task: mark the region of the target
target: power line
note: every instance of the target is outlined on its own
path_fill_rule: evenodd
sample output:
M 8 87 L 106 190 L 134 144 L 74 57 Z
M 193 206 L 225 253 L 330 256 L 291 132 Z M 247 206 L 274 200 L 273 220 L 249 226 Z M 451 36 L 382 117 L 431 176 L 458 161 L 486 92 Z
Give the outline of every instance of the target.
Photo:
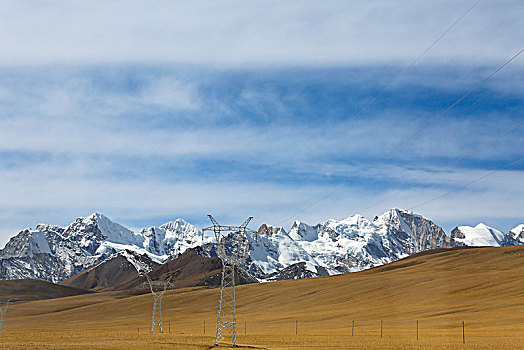
M 433 198 L 420 203 L 408 209 L 409 210 L 411 211 L 413 209 L 427 204 L 443 197 L 447 195 L 462 189 L 470 185 L 480 181 L 487 177 L 492 175 L 505 169 L 523 160 L 524 160 L 524 157 L 521 158 L 510 163 L 501 168 L 497 169 L 474 180 L 462 185 L 447 192 L 443 194 L 437 196 Z
M 426 49 L 409 64 L 405 67 L 391 79 L 381 91 L 366 104 L 355 114 L 346 119 L 346 123 L 347 122 L 360 116 L 384 94 L 394 84 L 404 75 L 404 73 L 414 66 L 417 63 L 434 47 L 441 41 L 444 37 L 449 32 L 471 11 L 481 0 L 477 0 L 450 26 Z
M 405 189 L 400 190 L 389 196 L 369 206 L 364 209 L 358 211 L 357 213 L 361 214 L 366 211 L 380 204 L 397 196 L 402 193 L 406 192 L 414 187 L 440 173 L 452 166 L 458 162 L 465 159 L 479 151 L 483 148 L 517 128 L 523 124 L 524 120 L 523 120 L 508 129 L 497 135 L 481 145 L 472 151 L 456 159 L 432 173 L 426 177 L 416 182 Z
M 394 76 L 392 80 L 369 102 L 361 108 L 359 112 L 351 117 L 351 119 L 355 118 L 359 116 L 373 104 L 395 83 L 403 76 L 405 72 L 415 65 L 420 59 L 443 39 L 445 35 L 449 32 L 480 2 L 480 0 L 477 0 L 473 5 L 466 10 L 448 29 L 441 35 L 425 50 L 414 60 L 400 72 Z
M 421 128 L 411 135 L 402 141 L 390 151 L 357 174 L 355 175 L 320 198 L 296 213 L 279 222 L 277 226 L 281 225 L 289 220 L 306 211 L 323 201 L 327 198 L 358 178 L 371 169 L 375 167 L 422 132 L 433 124 L 450 110 L 476 90 L 521 54 L 524 50 L 524 48 L 517 53 L 499 67 L 487 77 L 471 89 L 464 95 L 448 107 L 443 111 L 437 115 Z

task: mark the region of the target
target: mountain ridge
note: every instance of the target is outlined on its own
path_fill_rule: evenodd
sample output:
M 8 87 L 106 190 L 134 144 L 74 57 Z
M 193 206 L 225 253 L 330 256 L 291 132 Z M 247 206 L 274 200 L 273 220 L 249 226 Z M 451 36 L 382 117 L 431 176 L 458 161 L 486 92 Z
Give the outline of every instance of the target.
M 260 281 L 285 278 L 313 277 L 318 272 L 332 274 L 352 272 L 379 266 L 427 249 L 444 248 L 465 245 L 511 245 L 524 243 L 524 225 L 517 226 L 507 234 L 483 224 L 474 227 L 466 226 L 456 227 L 449 236 L 437 224 L 423 216 L 403 209 L 390 209 L 371 221 L 357 213 L 341 220 L 329 219 L 313 226 L 296 220 L 288 233 L 283 227 L 275 227 L 265 224 L 259 228 L 259 235 L 248 234 L 246 238 L 250 248 L 246 263 L 242 268 Z M 35 229 L 28 228 L 13 236 L 0 251 L 0 279 L 35 278 L 57 283 L 110 259 L 112 255 L 128 250 L 132 255 L 144 256 L 158 264 L 174 259 L 190 249 L 200 247 L 204 256 L 212 257 L 217 255 L 213 243 L 214 238 L 209 234 L 202 236 L 200 229 L 181 218 L 134 232 L 99 213 L 94 213 L 86 217 L 80 217 L 66 227 L 39 223 Z M 133 264 L 133 258 L 124 256 L 128 263 Z

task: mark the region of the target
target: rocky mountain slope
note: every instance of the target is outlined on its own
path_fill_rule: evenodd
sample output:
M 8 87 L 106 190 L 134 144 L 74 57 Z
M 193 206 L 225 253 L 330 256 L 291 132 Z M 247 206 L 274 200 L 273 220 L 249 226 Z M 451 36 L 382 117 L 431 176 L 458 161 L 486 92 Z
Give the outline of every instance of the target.
M 123 250 L 110 256 L 102 262 L 79 273 L 61 282 L 61 285 L 84 289 L 97 291 L 126 289 L 124 286 L 130 283 L 138 278 L 138 273 L 145 272 L 149 272 L 161 264 L 154 262 L 146 253 L 141 255 L 133 251 L 127 250 Z
M 288 266 L 277 272 L 264 276 L 263 279 L 267 281 L 274 281 L 294 279 L 299 279 L 319 277 L 328 276 L 330 275 L 327 269 L 323 267 L 309 264 L 306 262 L 300 262 Z
M 202 257 L 202 248 L 194 248 L 186 251 L 178 257 L 163 264 L 152 270 L 149 275 L 152 280 L 164 280 L 171 276 L 171 280 L 176 288 L 196 286 L 220 286 L 222 269 L 222 263 L 218 257 Z M 244 270 L 239 269 L 235 275 L 237 285 L 242 284 L 256 283 L 259 282 Z M 144 282 L 146 278 L 142 277 L 136 281 L 134 285 L 137 286 Z
M 141 256 L 129 251 L 122 251 L 111 256 L 103 262 L 76 275 L 60 283 L 61 285 L 95 291 L 140 290 L 149 291 L 149 289 L 143 289 L 143 283 L 148 282 L 144 276 L 139 276 L 139 272 L 147 272 L 152 280 L 164 280 L 170 277 L 175 288 L 202 286 L 219 286 L 221 282 L 222 263 L 218 257 L 202 257 L 202 248 L 190 248 L 176 258 L 168 261 L 163 264 L 158 264 L 149 259 L 146 254 Z M 255 283 L 259 282 L 241 269 L 237 275 L 237 284 Z M 132 263 L 128 260 L 136 262 Z
M 510 231 L 508 235 L 510 240 L 511 240 L 515 243 L 513 244 L 519 245 L 524 244 L 524 224 L 520 224 L 511 230 Z
M 453 245 L 442 229 L 431 221 L 419 215 L 398 209 L 392 209 L 371 221 L 357 214 L 339 221 L 332 219 L 313 227 L 298 221 L 294 223 L 290 231 L 289 235 L 322 266 L 342 273 L 361 270 L 385 264 L 427 249 L 451 247 Z
M 461 244 L 469 246 L 502 246 L 507 245 L 509 239 L 507 235 L 482 223 L 481 223 L 474 227 L 466 226 L 459 226 L 452 230 L 451 235 L 452 240 L 458 244 Z
M 52 225 L 39 224 L 35 229 L 26 229 L 10 239 L 3 250 L 0 250 L 0 279 L 35 278 L 57 283 L 106 260 L 117 252 L 125 250 L 141 255 L 146 255 L 153 261 L 161 263 L 187 249 L 202 243 L 195 240 L 198 235 L 198 229 L 180 219 L 174 222 L 167 223 L 158 228 L 145 229 L 140 232 L 134 232 L 110 220 L 102 214 L 95 213 L 87 217 L 80 218 L 65 228 Z M 193 234 L 195 241 L 188 240 L 188 234 Z
M 331 219 L 313 226 L 296 220 L 288 233 L 281 227 L 262 226 L 259 230 L 259 235 L 251 234 L 246 236 L 249 252 L 243 270 L 262 281 L 266 280 L 302 278 L 357 271 L 385 264 L 424 250 L 467 245 L 486 245 L 497 246 L 517 244 L 524 241 L 524 225 L 519 225 L 507 235 L 483 224 L 474 227 L 462 226 L 455 228 L 449 236 L 437 225 L 430 220 L 414 213 L 398 209 L 391 209 L 371 221 L 359 215 L 354 215 L 342 220 Z M 84 271 L 82 287 L 91 288 L 106 288 L 109 281 L 103 282 L 104 276 L 100 269 L 92 269 L 102 263 L 106 266 L 121 266 L 126 271 L 135 273 L 138 269 L 151 270 L 154 264 L 159 264 L 175 259 L 191 248 L 201 247 L 199 254 L 204 257 L 217 257 L 212 235 L 207 235 L 202 239 L 200 229 L 180 219 L 155 227 L 150 227 L 134 232 L 100 214 L 95 213 L 87 217 L 77 219 L 67 227 L 41 224 L 34 229 L 27 229 L 12 237 L 0 253 L 0 279 L 34 278 L 58 283 Z

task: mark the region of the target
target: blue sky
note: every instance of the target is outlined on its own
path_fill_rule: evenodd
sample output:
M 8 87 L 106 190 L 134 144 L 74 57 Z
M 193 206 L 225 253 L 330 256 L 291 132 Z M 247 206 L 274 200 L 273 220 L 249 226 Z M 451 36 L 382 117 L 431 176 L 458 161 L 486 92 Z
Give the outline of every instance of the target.
M 358 112 L 471 5 L 473 1 L 399 2 L 329 2 L 320 8 L 315 2 L 223 3 L 205 2 L 194 5 L 173 2 L 133 3 L 129 6 L 99 2 L 88 8 L 79 3 L 54 2 L 45 7 L 22 1 L 1 5 L 0 33 L 9 33 L 0 62 L 0 236 L 2 242 L 23 228 L 43 222 L 65 225 L 96 210 L 129 227 L 157 225 L 180 216 L 197 225 L 206 225 L 206 214 L 212 213 L 222 222 L 234 224 L 253 214 L 255 226 L 264 222 L 290 227 L 292 220 L 281 222 L 373 163 L 455 101 L 522 48 L 524 28 L 517 14 L 524 8 L 520 1 L 481 1 L 461 23 L 360 116 Z M 295 218 L 313 224 L 331 218 L 343 218 L 360 211 L 395 191 L 409 186 L 523 120 L 524 60 L 518 58 L 429 128 L 375 168 L 309 210 Z M 474 225 L 481 221 L 505 231 L 523 222 L 524 164 L 518 164 L 465 189 L 414 210 L 449 230 L 458 225 Z M 409 208 L 522 157 L 524 148 L 521 126 L 431 180 L 362 213 L 370 219 L 391 207 Z M 15 11 L 20 14 L 15 20 L 7 14 Z

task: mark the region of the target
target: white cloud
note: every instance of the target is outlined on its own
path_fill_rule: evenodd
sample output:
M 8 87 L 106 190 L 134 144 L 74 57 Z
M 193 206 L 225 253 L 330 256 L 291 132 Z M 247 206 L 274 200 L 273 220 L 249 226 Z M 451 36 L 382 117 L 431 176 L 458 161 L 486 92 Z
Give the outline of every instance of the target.
M 333 122 L 322 127 L 296 121 L 292 123 L 274 117 L 268 127 L 267 123 L 248 125 L 241 123 L 218 125 L 208 122 L 213 116 L 213 110 L 203 110 L 193 117 L 198 128 L 188 128 L 185 123 L 176 122 L 180 117 L 172 109 L 167 109 L 172 120 L 168 128 L 149 127 L 156 117 L 152 117 L 149 122 L 142 117 L 138 123 L 126 120 L 128 111 L 135 110 L 139 113 L 160 104 L 172 104 L 172 98 L 161 98 L 159 93 L 152 102 L 125 102 L 133 100 L 132 96 L 122 96 L 104 106 L 88 106 L 103 99 L 104 93 L 97 93 L 86 99 L 91 102 L 75 102 L 82 89 L 68 95 L 65 89 L 54 89 L 50 94 L 61 98 L 46 98 L 43 104 L 30 98 L 23 99 L 26 103 L 35 105 L 20 111 L 7 111 L 21 114 L 0 120 L 0 151 L 21 152 L 33 152 L 82 156 L 88 155 L 139 156 L 161 155 L 169 157 L 173 160 L 194 157 L 231 158 L 271 166 L 282 164 L 279 168 L 283 169 L 289 168 L 319 171 L 325 174 L 338 175 L 351 172 L 363 158 L 370 160 L 390 150 L 430 119 L 433 115 L 422 115 L 419 111 L 409 114 L 402 112 L 381 113 L 381 118 Z M 475 148 L 516 123 L 511 118 L 497 114 L 478 123 L 465 119 L 442 120 L 390 157 L 400 161 L 438 156 L 457 157 Z M 518 154 L 519 146 L 524 142 L 517 129 L 475 155 L 473 159 L 489 159 L 502 153 L 508 156 Z M 253 100 L 254 109 L 269 101 L 244 94 Z M 199 97 L 194 97 L 185 107 L 192 108 Z M 282 108 L 282 102 L 276 101 L 274 108 Z M 333 156 L 344 162 L 330 160 Z M 209 100 L 211 106 L 215 106 L 215 101 Z M 107 101 L 116 99 L 108 95 Z M 83 112 L 84 105 L 89 109 Z
M 132 113 L 142 113 L 153 110 L 168 111 L 173 114 L 186 111 L 197 111 L 202 105 L 196 88 L 192 82 L 179 80 L 172 75 L 166 76 L 156 76 L 152 74 L 137 78 L 136 87 L 119 86 L 113 87 L 96 86 L 96 79 L 80 69 L 72 72 L 66 69 L 46 74 L 40 70 L 36 70 L 30 74 L 13 71 L 10 76 L 0 83 L 0 101 L 4 102 L 0 109 L 4 115 L 20 118 L 27 117 L 61 118 L 67 120 L 82 118 L 89 116 L 93 118 L 117 116 Z M 120 85 L 125 85 L 125 78 L 120 74 L 119 79 L 107 77 L 107 84 L 117 81 Z M 111 74 L 114 69 L 106 69 L 102 74 Z M 20 76 L 23 77 L 19 83 Z
M 246 86 L 236 103 L 266 118 L 267 125 L 246 122 L 225 102 L 200 94 L 199 80 L 162 71 L 162 67 L 183 67 L 190 72 L 205 68 L 249 66 L 354 66 L 393 65 L 389 74 L 414 59 L 474 1 L 349 1 L 174 2 L 170 1 L 128 2 L 0 2 L 0 33 L 3 39 L 0 65 L 15 73 L 0 83 L 0 152 L 25 153 L 18 164 L 0 164 L 0 238 L 41 221 L 66 225 L 77 216 L 100 210 L 121 222 L 143 220 L 149 225 L 160 224 L 150 218 L 169 215 L 203 217 L 210 211 L 232 223 L 254 213 L 256 225 L 263 221 L 274 224 L 329 192 L 331 185 L 285 183 L 271 178 L 236 182 L 218 173 L 212 181 L 200 179 L 199 173 L 169 181 L 139 175 L 132 180 L 119 178 L 113 173 L 125 165 L 139 172 L 151 165 L 147 159 L 159 156 L 172 163 L 208 160 L 241 162 L 262 170 L 286 172 L 330 179 L 334 176 L 348 178 L 390 149 L 434 115 L 416 110 L 373 112 L 373 118 L 311 125 L 285 119 L 291 105 L 300 103 L 301 95 L 290 93 L 284 98 L 270 88 Z M 419 88 L 436 87 L 459 96 L 479 81 L 479 69 L 487 72 L 521 49 L 524 3 L 517 1 L 482 2 L 402 80 Z M 396 185 L 426 176 L 432 157 L 452 157 L 463 154 L 514 123 L 516 119 L 494 114 L 479 123 L 456 118 L 437 124 L 392 157 L 393 161 L 365 174 L 368 181 L 391 179 Z M 514 220 L 522 216 L 522 172 L 504 171 L 470 188 L 420 208 L 420 212 L 442 225 L 475 224 L 478 217 Z M 382 187 L 369 189 L 351 185 L 297 218 L 313 224 L 331 217 L 343 218 L 388 194 Z M 371 217 L 390 207 L 409 207 L 486 172 L 457 167 L 432 180 L 431 188 L 418 188 L 369 212 Z M 487 85 L 498 92 L 520 98 L 522 80 L 512 79 L 524 60 L 519 59 Z M 517 155 L 524 141 L 518 133 L 513 133 L 474 157 L 486 160 Z M 121 77 L 135 77 L 132 62 L 147 63 L 157 73 L 143 76 L 130 87 L 98 87 L 97 83 L 122 83 Z M 456 74 L 420 74 L 416 68 L 459 63 Z M 156 121 L 142 119 L 149 111 L 161 111 L 173 122 L 168 128 L 150 126 Z M 384 85 L 389 78 L 377 74 L 354 76 L 373 88 Z M 122 164 L 117 158 L 139 159 L 136 164 Z M 27 65 L 43 65 L 24 75 Z M 112 69 L 91 69 L 100 62 Z M 416 169 L 402 166 L 417 161 Z M 134 114 L 142 118 L 133 123 Z
M 334 187 L 327 185 L 301 185 L 270 183 L 185 180 L 178 183 L 142 179 L 124 180 L 84 177 L 82 169 L 71 169 L 62 173 L 59 168 L 35 167 L 32 171 L 0 173 L 0 183 L 10 185 L 2 188 L 3 196 L 0 200 L 0 222 L 8 222 L 9 226 L 3 225 L 0 235 L 1 240 L 6 241 L 9 236 L 28 226 L 43 222 L 66 225 L 78 216 L 100 211 L 122 223 L 143 221 L 148 225 L 158 225 L 162 223 L 151 220 L 155 217 L 201 217 L 197 225 L 204 224 L 208 213 L 212 213 L 225 222 L 241 222 L 245 216 L 255 215 L 254 227 L 264 222 L 276 224 L 305 207 L 313 200 L 320 198 Z M 479 220 L 500 223 L 502 218 L 506 221 L 498 228 L 507 231 L 521 219 L 521 200 L 524 196 L 523 172 L 506 170 L 486 179 L 480 183 L 426 205 L 415 210 L 445 227 L 448 233 L 452 226 L 462 224 L 475 225 Z M 315 207 L 284 223 L 286 228 L 296 219 L 314 224 L 330 218 L 343 218 L 351 215 L 370 203 L 387 195 L 388 191 L 380 191 L 373 194 L 361 187 L 348 186 Z M 408 208 L 444 192 L 452 186 L 457 186 L 486 172 L 479 170 L 457 169 L 441 182 L 447 185 L 437 188 L 415 189 L 397 198 L 391 203 L 387 202 L 364 213 L 370 218 L 392 207 Z
M 411 61 L 426 48 L 474 2 L 447 0 L 432 2 L 411 0 L 399 1 L 360 1 L 254 1 L 212 1 L 190 2 L 177 1 L 79 2 L 48 2 L 39 4 L 29 1 L 4 2 L 0 3 L 0 32 L 3 38 L 0 62 L 4 64 L 161 62 L 214 65 L 272 65 L 276 64 L 341 65 Z M 524 30 L 520 15 L 524 10 L 522 2 L 513 0 L 495 2 L 483 1 L 425 58 L 425 62 L 466 61 L 501 61 L 520 49 L 521 35 Z

